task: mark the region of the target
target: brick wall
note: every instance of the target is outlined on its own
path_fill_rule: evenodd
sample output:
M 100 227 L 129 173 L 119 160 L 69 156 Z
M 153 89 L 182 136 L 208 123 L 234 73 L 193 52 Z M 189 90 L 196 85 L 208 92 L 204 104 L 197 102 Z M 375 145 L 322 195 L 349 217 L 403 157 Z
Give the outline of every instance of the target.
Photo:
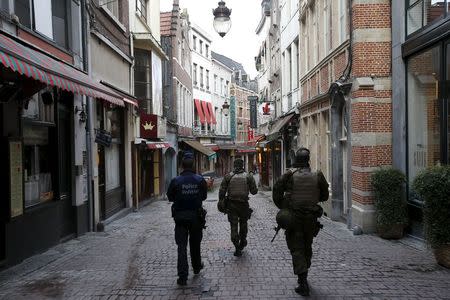
M 390 135 L 392 131 L 392 93 L 390 84 L 384 84 L 391 81 L 391 41 L 390 37 L 391 17 L 390 2 L 385 0 L 376 0 L 363 4 L 353 4 L 353 26 L 358 38 L 354 42 L 352 51 L 353 59 L 352 78 L 355 85 L 351 95 L 352 100 L 351 109 L 352 155 L 352 201 L 364 205 L 373 204 L 373 200 L 370 177 L 375 167 L 392 164 L 392 148 Z M 358 87 L 360 81 L 373 80 L 372 84 L 368 86 Z

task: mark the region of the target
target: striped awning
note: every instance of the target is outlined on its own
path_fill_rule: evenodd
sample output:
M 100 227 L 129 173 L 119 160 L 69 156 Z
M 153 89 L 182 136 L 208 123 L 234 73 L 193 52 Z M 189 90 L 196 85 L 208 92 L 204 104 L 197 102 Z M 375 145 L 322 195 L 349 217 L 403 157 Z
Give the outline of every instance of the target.
M 217 122 L 215 116 L 214 111 L 212 107 L 212 105 L 209 101 L 207 104 L 207 105 L 209 109 L 211 118 L 212 124 L 217 124 Z
M 202 105 L 203 111 L 205 115 L 206 122 L 209 124 L 212 124 L 212 120 L 208 107 L 208 102 L 200 100 L 200 101 Z
M 0 61 L 6 67 L 27 77 L 32 78 L 50 86 L 55 86 L 67 91 L 91 97 L 103 99 L 113 104 L 121 106 L 125 106 L 123 97 L 116 93 L 112 90 L 94 81 L 86 74 L 65 63 L 24 45 L 16 41 L 2 33 L 0 36 Z
M 196 110 L 197 108 L 197 113 L 199 117 L 200 122 L 203 124 L 206 122 L 204 113 L 202 108 L 201 101 L 198 99 L 194 99 Z

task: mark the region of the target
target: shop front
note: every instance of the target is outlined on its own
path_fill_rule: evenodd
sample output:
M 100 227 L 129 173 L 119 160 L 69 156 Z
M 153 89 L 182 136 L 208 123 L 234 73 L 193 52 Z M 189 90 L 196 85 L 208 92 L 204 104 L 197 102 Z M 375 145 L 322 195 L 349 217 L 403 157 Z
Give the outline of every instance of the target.
M 424 202 L 418 196 L 412 188 L 412 183 L 419 172 L 428 167 L 450 163 L 450 69 L 450 13 L 448 9 L 450 1 L 417 1 L 408 4 L 403 8 L 408 16 L 405 24 L 399 24 L 405 31 L 406 38 L 402 41 L 402 59 L 395 61 L 393 90 L 394 96 L 404 94 L 404 97 L 394 97 L 396 107 L 401 108 L 394 111 L 394 139 L 393 143 L 394 165 L 406 172 L 408 179 L 408 198 L 410 221 L 410 233 L 417 237 L 423 237 L 423 210 Z M 405 75 L 395 72 L 401 68 L 406 69 Z M 401 132 L 406 126 L 406 135 Z M 394 41 L 399 37 L 394 34 Z M 422 13 L 413 13 L 417 11 Z
M 165 119 L 157 115 L 141 112 L 140 117 L 140 137 L 135 139 L 133 155 L 133 193 L 134 197 L 133 202 L 134 207 L 137 208 L 144 202 L 157 200 L 165 195 L 166 176 L 167 168 L 172 166 L 167 165 L 177 160 L 172 158 L 172 153 L 175 158 L 175 152 L 170 143 L 163 140 L 166 136 L 167 130 Z
M 201 143 L 195 140 L 183 140 L 183 142 L 180 146 L 180 153 L 188 151 L 194 153 L 195 169 L 198 174 L 202 174 L 211 173 L 215 170 L 210 167 L 214 166 L 214 162 L 217 157 L 217 153 Z
M 12 265 L 32 255 L 45 250 L 60 242 L 84 233 L 89 230 L 89 207 L 86 177 L 87 161 L 85 140 L 78 138 L 83 135 L 86 120 L 85 103 L 85 96 L 100 98 L 117 105 L 124 105 L 121 97 L 102 87 L 99 83 L 95 83 L 86 75 L 71 66 L 33 49 L 27 44 L 12 37 L 1 34 L 0 39 L 0 146 L 0 184 L 4 199 L 0 205 L 0 265 Z

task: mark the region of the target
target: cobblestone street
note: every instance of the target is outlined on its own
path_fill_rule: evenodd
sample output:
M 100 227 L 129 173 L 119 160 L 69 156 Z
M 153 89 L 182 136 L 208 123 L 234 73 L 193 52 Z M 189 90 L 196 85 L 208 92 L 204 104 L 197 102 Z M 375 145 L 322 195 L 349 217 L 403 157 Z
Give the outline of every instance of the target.
M 176 283 L 176 248 L 173 235 L 173 222 L 170 216 L 170 203 L 163 201 L 155 202 L 107 226 L 105 232 L 89 234 L 59 245 L 44 253 L 33 257 L 14 267 L 0 273 L 0 299 L 45 299 L 49 298 L 96 299 L 286 299 L 302 298 L 294 293 L 297 278 L 293 276 L 290 256 L 282 233 L 271 245 L 276 210 L 267 193 L 260 193 L 250 201 L 255 213 L 249 223 L 249 244 L 241 258 L 234 257 L 232 244 L 229 240 L 229 226 L 225 216 L 217 212 L 216 205 L 217 193 L 211 193 L 205 204 L 208 211 L 207 225 L 202 246 L 202 256 L 206 267 L 198 276 L 190 274 L 187 287 L 179 287 Z M 323 220 L 324 226 L 314 244 L 314 257 L 309 279 L 312 290 L 311 299 L 450 299 L 450 271 L 438 266 L 428 250 L 419 243 L 386 241 L 372 235 L 353 236 L 344 224 Z

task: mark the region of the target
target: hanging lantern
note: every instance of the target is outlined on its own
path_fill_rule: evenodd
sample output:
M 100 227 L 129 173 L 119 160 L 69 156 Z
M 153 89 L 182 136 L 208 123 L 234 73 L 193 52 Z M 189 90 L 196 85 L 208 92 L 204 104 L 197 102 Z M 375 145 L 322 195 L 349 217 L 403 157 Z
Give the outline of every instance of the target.
M 231 13 L 231 9 L 227 8 L 224 1 L 220 1 L 217 8 L 213 10 L 214 20 L 213 25 L 216 32 L 222 37 L 224 37 L 227 33 L 231 27 L 231 21 L 230 17 Z

